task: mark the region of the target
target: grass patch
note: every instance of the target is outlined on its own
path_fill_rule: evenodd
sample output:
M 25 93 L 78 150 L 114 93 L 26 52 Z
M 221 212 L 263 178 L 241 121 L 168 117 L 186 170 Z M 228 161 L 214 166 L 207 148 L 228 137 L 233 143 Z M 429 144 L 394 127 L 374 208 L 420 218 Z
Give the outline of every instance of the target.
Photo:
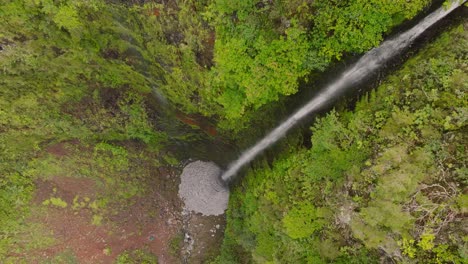
M 156 256 L 146 251 L 141 249 L 137 249 L 137 250 L 130 251 L 126 251 L 121 254 L 117 257 L 116 264 L 157 264 L 158 260 Z
M 45 264 L 77 264 L 79 263 L 73 251 L 69 249 L 59 253 L 53 257 L 54 258 L 50 260 L 43 263 Z
M 183 245 L 184 239 L 184 235 L 182 232 L 177 234 L 171 239 L 169 244 L 170 252 L 174 257 L 180 256 L 180 252 Z

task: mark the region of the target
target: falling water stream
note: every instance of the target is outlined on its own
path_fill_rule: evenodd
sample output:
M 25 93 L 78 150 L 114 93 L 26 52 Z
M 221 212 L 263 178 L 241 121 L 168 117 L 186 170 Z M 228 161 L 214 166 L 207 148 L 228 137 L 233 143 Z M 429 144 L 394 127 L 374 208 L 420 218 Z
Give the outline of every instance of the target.
M 238 174 L 239 170 L 249 163 L 261 153 L 280 139 L 303 118 L 319 110 L 340 96 L 343 92 L 361 82 L 367 76 L 381 67 L 387 62 L 407 47 L 428 28 L 467 1 L 465 0 L 453 1 L 450 5 L 441 7 L 427 16 L 419 23 L 412 28 L 393 38 L 384 42 L 378 47 L 371 50 L 358 60 L 355 64 L 345 71 L 332 83 L 327 86 L 307 103 L 293 114 L 254 145 L 243 153 L 239 158 L 229 165 L 228 169 L 221 175 L 221 179 L 226 182 L 230 182 L 234 176 Z

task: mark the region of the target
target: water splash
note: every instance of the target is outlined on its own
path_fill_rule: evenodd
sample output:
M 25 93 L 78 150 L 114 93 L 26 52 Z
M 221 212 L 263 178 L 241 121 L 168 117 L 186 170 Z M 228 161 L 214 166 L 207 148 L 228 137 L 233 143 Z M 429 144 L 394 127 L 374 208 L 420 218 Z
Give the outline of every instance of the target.
M 302 119 L 308 115 L 318 110 L 334 99 L 346 89 L 355 85 L 371 73 L 379 68 L 396 54 L 400 52 L 416 39 L 424 31 L 458 7 L 463 4 L 466 0 L 461 1 L 454 1 L 448 6 L 441 7 L 426 17 L 414 27 L 394 38 L 383 42 L 380 46 L 369 51 L 354 64 L 351 68 L 347 70 L 335 81 L 323 89 L 318 95 L 311 99 L 308 103 L 298 110 L 282 123 L 252 147 L 244 152 L 239 158 L 229 165 L 228 169 L 221 175 L 223 181 L 228 182 L 237 174 L 240 169 L 250 162 L 263 151 L 281 138 L 295 125 Z

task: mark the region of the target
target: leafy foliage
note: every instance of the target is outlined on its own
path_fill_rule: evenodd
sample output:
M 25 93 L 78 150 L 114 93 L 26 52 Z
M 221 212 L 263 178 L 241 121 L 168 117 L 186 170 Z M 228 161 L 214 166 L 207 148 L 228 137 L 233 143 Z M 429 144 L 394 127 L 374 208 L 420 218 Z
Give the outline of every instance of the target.
M 305 238 L 310 236 L 317 230 L 321 230 L 326 223 L 323 219 L 323 214 L 320 209 L 314 208 L 313 204 L 303 204 L 298 206 L 294 207 L 287 213 L 283 219 L 283 223 L 286 230 L 286 234 L 295 239 L 300 238 Z
M 464 131 L 466 120 L 461 117 L 467 106 L 465 54 L 467 47 L 465 24 L 452 29 L 411 59 L 379 87 L 361 98 L 353 111 L 333 111 L 318 119 L 312 128 L 312 148 L 290 146 L 279 153 L 271 164 L 260 160 L 231 193 L 225 242 L 221 259 L 235 259 L 239 247 L 250 253 L 253 262 L 296 263 L 370 263 L 385 259 L 406 263 L 462 263 L 465 258 L 466 237 L 458 226 L 463 222 L 465 196 L 462 191 L 466 183 L 461 172 L 466 166 L 466 137 Z
M 168 156 L 159 161 L 158 154 L 169 138 L 156 128 L 152 112 L 154 95 L 185 113 L 198 114 L 215 119 L 226 137 L 235 138 L 254 124 L 266 123 L 264 115 L 272 115 L 271 104 L 297 92 L 301 83 L 347 55 L 366 51 L 377 45 L 392 28 L 420 12 L 430 1 L 426 0 L 404 1 L 351 0 L 343 1 L 305 0 L 283 1 L 232 1 L 222 0 L 147 2 L 140 4 L 122 4 L 101 0 L 4 0 L 0 9 L 1 72 L 0 87 L 0 262 L 21 242 L 21 235 L 35 233 L 25 223 L 36 180 L 61 173 L 79 177 L 90 177 L 113 192 L 112 200 L 106 191 L 94 200 L 76 197 L 70 208 L 86 207 L 92 211 L 94 225 L 105 221 L 105 208 L 110 203 L 122 203 L 146 190 L 142 180 L 150 175 L 147 168 L 172 159 Z M 461 263 L 466 257 L 466 238 L 458 224 L 466 210 L 466 196 L 461 191 L 468 182 L 466 170 L 466 60 L 467 40 L 462 26 L 444 35 L 433 45 L 412 59 L 377 90 L 360 99 L 354 111 L 334 111 L 318 119 L 313 128 L 312 147 L 291 146 L 271 162 L 259 161 L 232 193 L 225 240 L 219 263 L 273 262 L 288 263 L 374 263 L 380 257 L 428 263 Z M 73 157 L 51 158 L 48 147 L 60 143 L 79 142 L 81 148 L 72 148 Z M 137 251 L 123 254 L 118 258 L 121 263 L 156 261 L 153 257 Z M 68 207 L 56 196 L 46 199 L 45 204 L 58 207 Z
M 213 89 L 210 96 L 223 106 L 221 127 L 233 131 L 244 130 L 249 121 L 249 113 L 258 112 L 261 107 L 298 91 L 299 83 L 306 80 L 311 73 L 323 70 L 332 62 L 349 53 L 361 53 L 378 45 L 385 34 L 394 26 L 414 16 L 431 2 L 427 0 L 407 1 L 363 1 L 359 0 L 339 1 L 321 1 L 300 0 L 296 1 L 245 1 L 232 3 L 228 1 L 213 1 L 206 10 L 205 17 L 215 29 L 216 39 L 214 50 L 215 65 L 210 72 L 210 83 Z

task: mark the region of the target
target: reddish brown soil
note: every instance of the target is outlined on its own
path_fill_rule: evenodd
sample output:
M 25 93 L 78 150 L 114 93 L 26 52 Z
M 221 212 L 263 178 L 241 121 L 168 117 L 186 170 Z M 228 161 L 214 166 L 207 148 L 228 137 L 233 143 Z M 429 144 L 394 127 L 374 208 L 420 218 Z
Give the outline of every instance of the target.
M 177 112 L 176 115 L 177 119 L 178 119 L 182 122 L 191 126 L 195 126 L 198 127 L 207 134 L 212 136 L 216 136 L 218 133 L 215 127 L 207 121 L 197 117 L 186 115 L 180 112 Z
M 43 223 L 53 233 L 57 243 L 50 247 L 27 255 L 34 255 L 34 261 L 42 262 L 52 258 L 58 254 L 71 249 L 79 263 L 113 263 L 118 255 L 127 250 L 142 249 L 150 252 L 157 256 L 159 263 L 179 263 L 178 259 L 169 253 L 169 243 L 181 227 L 181 223 L 177 208 L 179 204 L 171 203 L 157 191 L 157 188 L 143 197 L 137 197 L 133 199 L 133 205 L 123 210 L 118 210 L 114 216 L 105 216 L 102 225 L 96 226 L 92 224 L 93 212 L 88 208 L 73 210 L 71 206 L 75 196 L 94 198 L 98 193 L 93 180 L 84 178 L 54 177 L 49 180 L 36 182 L 37 189 L 34 201 L 38 206 L 45 200 L 51 197 L 59 197 L 68 203 L 67 209 L 48 207 L 46 213 L 36 214 L 31 221 Z
M 47 152 L 57 157 L 62 157 L 68 155 L 70 152 L 68 148 L 70 145 L 74 145 L 79 144 L 79 141 L 78 140 L 74 140 L 72 141 L 66 141 L 58 143 L 51 145 L 48 147 L 46 149 Z
M 194 238 L 193 250 L 187 260 L 188 263 L 197 263 L 195 264 L 209 263 L 215 256 L 219 255 L 220 247 L 223 241 L 225 225 L 226 224 L 224 215 L 218 216 L 204 216 L 200 214 L 192 214 L 189 219 L 189 223 L 186 228 L 188 233 Z
M 85 178 L 61 177 L 56 176 L 46 181 L 42 180 L 36 181 L 36 186 L 37 190 L 34 201 L 38 204 L 42 203 L 44 200 L 49 199 L 52 195 L 52 193 L 54 197 L 59 197 L 66 202 L 71 205 L 75 196 L 93 198 L 95 195 L 95 181 L 91 179 Z M 55 188 L 55 194 L 53 193 Z
M 166 264 L 181 263 L 183 259 L 187 259 L 188 263 L 204 263 L 217 254 L 223 237 L 224 217 L 207 217 L 196 215 L 191 215 L 188 225 L 184 224 L 181 214 L 183 204 L 177 194 L 178 186 L 180 182 L 179 174 L 175 168 L 160 167 L 153 170 L 149 179 L 144 179 L 144 185 L 148 187 L 148 191 L 140 196 L 131 198 L 123 204 L 113 201 L 104 208 L 95 213 L 89 205 L 93 201 L 104 195 L 109 196 L 105 185 L 98 184 L 91 178 L 79 178 L 60 175 L 35 181 L 36 191 L 33 200 L 32 212 L 28 222 L 37 223 L 44 227 L 44 234 L 51 234 L 57 242 L 47 248 L 27 250 L 28 240 L 24 240 L 24 245 L 19 243 L 17 248 L 25 248 L 23 253 L 12 253 L 11 256 L 18 257 L 28 263 L 42 263 L 47 262 L 64 253 L 69 257 L 71 252 L 77 262 L 86 264 L 115 263 L 117 256 L 124 252 L 138 249 L 156 255 L 159 263 Z M 90 152 L 87 146 L 81 145 L 79 141 L 69 141 L 51 145 L 45 149 L 47 153 L 58 159 L 71 155 L 76 151 Z M 194 246 L 188 258 L 184 250 L 170 248 L 171 241 L 182 234 L 183 229 L 190 234 L 194 242 Z M 52 205 L 47 206 L 42 203 L 52 197 L 58 197 L 67 203 L 67 208 L 59 208 Z M 79 202 L 83 202 L 86 197 L 89 201 L 83 207 L 73 209 L 73 200 L 79 195 Z M 93 217 L 97 214 L 104 216 L 99 226 L 93 225 Z M 129 145 L 130 148 L 138 148 L 138 146 Z
M 65 143 L 60 143 L 51 146 L 47 148 L 47 152 L 57 157 L 61 157 L 66 155 L 68 152 L 65 148 Z

